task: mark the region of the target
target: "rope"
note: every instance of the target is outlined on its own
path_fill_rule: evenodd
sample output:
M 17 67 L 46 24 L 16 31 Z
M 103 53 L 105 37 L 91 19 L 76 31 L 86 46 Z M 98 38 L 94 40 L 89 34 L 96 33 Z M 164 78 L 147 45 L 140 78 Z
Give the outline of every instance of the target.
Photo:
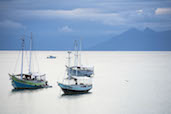
M 37 57 L 37 51 L 35 51 L 35 57 L 38 68 L 38 73 L 40 71 L 39 68 L 39 63 Z
M 25 53 L 26 64 L 29 65 L 29 59 L 28 52 L 26 50 Z M 27 66 L 28 67 L 28 71 L 29 71 L 29 67 Z M 26 65 L 25 66 L 26 68 Z
M 15 74 L 16 72 L 17 64 L 19 60 L 21 53 L 21 52 L 20 50 L 15 64 L 14 71 Z

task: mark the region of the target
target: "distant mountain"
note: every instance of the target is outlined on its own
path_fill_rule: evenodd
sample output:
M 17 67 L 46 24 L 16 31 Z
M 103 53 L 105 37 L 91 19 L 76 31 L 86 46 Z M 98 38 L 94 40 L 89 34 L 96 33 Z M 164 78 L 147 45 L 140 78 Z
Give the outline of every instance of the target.
M 132 28 L 128 30 L 114 37 L 113 38 L 111 34 L 109 35 L 102 35 L 94 34 L 90 36 L 83 35 L 84 37 L 82 40 L 82 48 L 83 50 L 106 51 L 155 51 L 171 51 L 171 31 L 156 32 L 149 28 L 145 28 L 145 29 L 141 31 L 135 28 Z M 64 34 L 66 35 L 61 34 L 57 34 L 53 35 L 49 34 L 42 35 L 42 34 L 38 32 L 34 34 L 33 35 L 33 50 L 73 50 L 74 48 L 74 40 L 77 40 L 81 38 L 77 36 L 73 34 Z M 15 36 L 12 35 L 8 37 L 2 35 L 0 38 L 0 50 L 21 50 L 21 39 L 20 41 L 21 35 L 20 37 L 19 34 Z M 25 48 L 29 50 L 29 35 L 27 35 L 25 45 L 26 43 Z
M 86 35 L 82 37 L 70 34 L 63 35 L 59 34 L 55 34 L 56 36 L 49 34 L 42 35 L 41 33 L 34 33 L 33 36 L 33 50 L 56 50 L 61 51 L 70 50 L 74 50 L 74 41 L 77 40 L 82 40 L 82 48 L 83 50 L 87 50 L 91 47 L 102 42 L 109 40 L 112 36 L 106 35 L 91 35 L 91 37 L 86 36 Z M 0 50 L 21 50 L 21 40 L 20 40 L 23 35 L 22 34 L 24 33 L 21 33 L 14 36 L 11 35 L 10 37 L 2 36 L 0 38 Z M 29 50 L 30 48 L 29 49 L 30 43 L 29 45 L 30 34 L 26 34 L 25 43 L 25 50 Z
M 111 51 L 115 50 L 120 51 L 171 51 L 171 31 L 156 32 L 149 28 L 146 28 L 142 31 L 139 30 L 135 28 L 132 28 L 125 32 L 124 32 L 121 34 L 112 38 L 107 41 L 100 43 L 90 48 L 90 50 L 94 50 Z

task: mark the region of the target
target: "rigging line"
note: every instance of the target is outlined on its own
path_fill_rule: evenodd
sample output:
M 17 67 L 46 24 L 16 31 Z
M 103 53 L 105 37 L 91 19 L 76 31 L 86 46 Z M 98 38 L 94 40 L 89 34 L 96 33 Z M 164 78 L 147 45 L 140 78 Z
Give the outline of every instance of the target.
M 75 59 L 75 66 L 78 66 L 78 56 L 79 52 L 78 45 L 78 40 L 76 40 L 74 41 L 74 45 L 75 55 L 74 53 Z
M 25 51 L 25 56 L 27 64 L 28 65 L 29 61 L 28 51 Z M 28 67 L 28 66 L 27 66 L 27 67 Z
M 84 51 L 83 53 L 84 57 L 83 55 L 85 61 L 85 65 L 88 66 L 87 54 L 85 53 L 88 51 Z M 83 43 L 82 46 L 83 48 Z
M 25 48 L 26 52 L 25 50 L 26 54 L 25 53 L 26 57 L 27 65 L 28 69 L 28 74 L 29 72 L 29 53 L 28 55 L 29 51 L 30 50 L 26 50 L 26 45 Z M 30 39 L 28 37 L 30 36 L 26 36 L 26 39 Z
M 62 79 L 62 83 L 64 84 L 64 78 L 65 80 L 64 76 L 65 78 L 65 72 L 64 75 Z M 60 88 L 59 91 L 59 95 L 61 95 L 62 90 Z M 61 75 L 60 74 L 60 76 L 61 76 Z
M 23 55 L 23 68 L 27 67 L 26 66 L 28 62 L 27 59 L 27 57 L 26 44 L 26 34 L 24 32 L 24 42 Z M 24 66 L 25 60 L 26 62 L 26 63 L 25 67 Z
M 36 61 L 38 68 L 38 73 L 40 71 L 39 67 L 39 63 L 37 57 L 37 51 L 35 51 L 35 55 L 34 53 Z
M 32 57 L 31 59 L 32 51 L 32 31 L 31 33 L 30 44 L 29 57 L 29 73 L 31 73 L 31 61 Z
M 81 53 L 82 55 L 81 51 L 82 53 L 82 38 L 80 38 L 79 45 L 80 43 L 79 47 L 80 45 L 80 50 L 79 57 L 80 55 L 79 60 L 80 64 L 79 62 L 80 66 L 82 66 L 81 60 L 82 60 L 81 56 L 82 58 Z
M 21 80 L 23 77 L 23 70 L 24 60 L 23 62 L 24 54 L 25 42 L 25 34 L 24 37 L 20 40 L 22 40 L 22 53 L 21 66 Z
M 63 84 L 65 79 L 66 73 L 66 69 L 63 77 L 62 82 Z
M 36 72 L 33 70 L 35 70 L 34 61 L 35 61 L 34 57 L 35 55 L 33 51 L 32 50 L 32 55 L 31 60 L 32 58 L 31 63 L 31 69 L 30 69 L 32 73 Z
M 19 60 L 21 53 L 21 51 L 19 51 L 19 53 L 17 57 L 16 63 L 15 64 L 14 73 L 16 73 L 16 70 L 18 65 L 17 64 Z
M 14 73 L 16 72 L 16 66 L 17 66 L 16 64 L 17 64 L 17 61 L 20 55 L 20 51 L 19 51 L 19 54 L 18 53 L 17 54 L 18 55 L 16 60 L 15 63 L 13 64 L 13 66 L 10 66 L 9 73 L 11 73 L 11 71 Z M 16 47 L 19 47 L 16 43 Z M 16 51 L 17 53 L 18 51 Z M 11 70 L 13 68 L 13 70 Z M 16 54 L 16 53 L 15 54 Z
M 35 62 L 34 64 L 35 58 L 35 52 L 32 52 L 32 72 L 35 72 Z
M 87 53 L 87 51 L 85 51 L 84 54 L 85 65 L 88 66 Z

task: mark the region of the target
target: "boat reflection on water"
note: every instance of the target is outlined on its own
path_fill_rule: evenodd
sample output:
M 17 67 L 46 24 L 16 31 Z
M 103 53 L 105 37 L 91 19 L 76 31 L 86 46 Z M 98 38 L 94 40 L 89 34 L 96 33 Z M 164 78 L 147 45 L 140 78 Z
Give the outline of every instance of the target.
M 19 94 L 30 94 L 39 92 L 43 90 L 43 88 L 35 88 L 33 89 L 13 89 L 10 91 L 10 95 Z
M 61 97 L 69 97 L 67 98 L 74 97 L 80 97 L 86 95 L 91 95 L 93 93 L 91 92 L 86 92 L 88 93 L 84 93 L 80 94 L 82 93 L 78 94 L 63 94 L 65 93 L 61 94 Z

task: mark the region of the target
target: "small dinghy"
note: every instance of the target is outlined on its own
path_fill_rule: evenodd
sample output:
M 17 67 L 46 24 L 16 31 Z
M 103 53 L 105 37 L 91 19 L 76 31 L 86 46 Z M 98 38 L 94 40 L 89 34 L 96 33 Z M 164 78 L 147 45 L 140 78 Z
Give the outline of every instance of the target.
M 51 55 L 46 58 L 48 59 L 56 59 L 56 56 L 53 56 Z

